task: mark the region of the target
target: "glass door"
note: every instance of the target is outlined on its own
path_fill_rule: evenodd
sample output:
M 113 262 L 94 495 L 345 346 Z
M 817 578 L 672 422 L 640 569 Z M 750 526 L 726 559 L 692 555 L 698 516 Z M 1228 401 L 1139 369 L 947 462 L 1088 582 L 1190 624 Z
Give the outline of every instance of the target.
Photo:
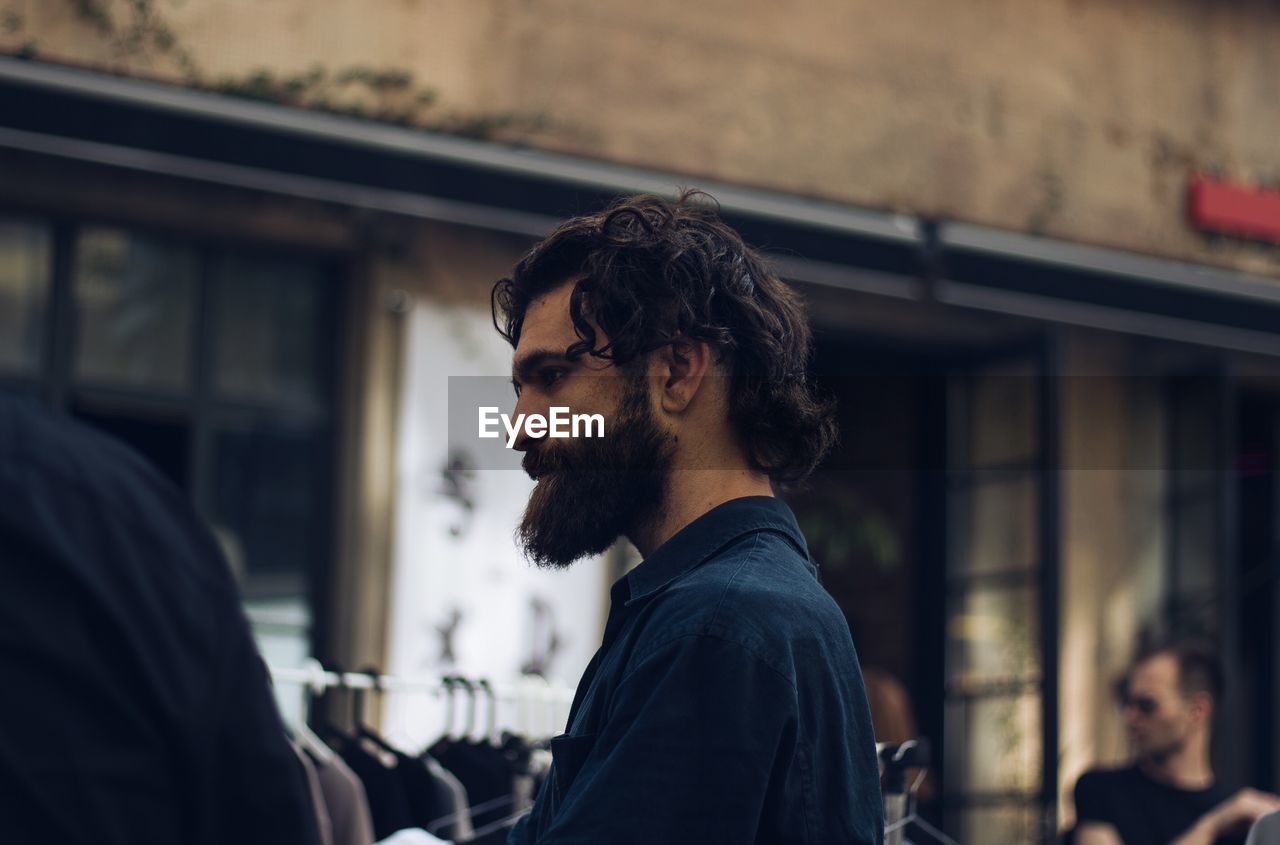
M 945 667 L 944 680 L 943 804 L 945 829 L 962 842 L 1032 843 L 1050 840 L 1055 829 L 1056 758 L 1057 736 L 1057 420 L 1057 387 L 1051 340 L 1040 341 L 966 361 L 952 368 L 947 391 Z

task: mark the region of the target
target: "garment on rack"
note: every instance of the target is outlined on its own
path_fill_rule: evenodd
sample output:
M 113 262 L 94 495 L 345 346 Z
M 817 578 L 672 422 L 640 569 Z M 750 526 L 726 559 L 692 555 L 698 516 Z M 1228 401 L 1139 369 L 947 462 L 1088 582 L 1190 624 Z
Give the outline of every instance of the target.
M 318 834 L 302 765 L 290 747 L 231 574 L 217 544 L 184 495 L 142 458 L 115 440 L 14 396 L 0 396 L 0 671 L 5 686 L 0 705 L 0 842 L 69 845 L 269 845 L 315 842 Z
M 456 777 L 431 756 L 425 755 L 422 759 L 427 769 L 448 791 L 450 808 L 447 815 L 452 816 L 453 820 L 442 826 L 436 833 L 443 837 L 457 841 L 469 839 L 473 836 L 474 829 L 469 808 L 470 804 L 465 788 Z M 429 828 L 433 825 L 428 823 Z
M 530 815 L 516 824 L 509 841 L 514 845 L 548 842 L 606 842 L 612 845 L 732 845 L 840 842 L 844 845 L 882 845 L 883 809 L 868 705 L 847 621 L 821 584 L 791 510 L 774 497 L 745 497 L 719 505 L 684 528 L 614 584 L 603 643 L 584 674 L 573 703 L 566 734 L 551 740 L 554 764 Z
M 454 774 L 464 787 L 471 806 L 488 808 L 472 813 L 472 824 L 477 829 L 510 815 L 513 809 L 511 800 L 501 803 L 499 799 L 512 797 L 514 776 L 511 763 L 504 750 L 485 741 L 477 742 L 466 740 L 441 740 L 427 752 Z
M 295 753 L 302 765 L 306 776 L 313 811 L 317 821 L 318 838 L 320 845 L 334 845 L 331 822 L 313 759 L 294 743 L 293 748 Z
M 319 784 L 323 793 L 326 807 L 329 815 L 334 845 L 374 845 L 374 837 L 369 805 L 364 785 L 339 755 L 333 754 L 328 761 L 313 761 Z
M 401 774 L 396 770 L 394 759 L 383 762 L 381 753 L 376 754 L 366 749 L 357 740 L 347 740 L 336 749 L 343 760 L 358 777 L 364 786 L 367 797 L 376 841 L 385 838 L 397 831 L 415 826 L 414 816 L 405 791 Z
M 547 742 L 530 744 L 525 738 L 506 733 L 501 747 L 514 776 L 512 810 L 526 810 L 531 807 L 538 790 L 549 771 L 551 763 L 551 756 Z
M 416 826 L 430 830 L 435 834 L 450 840 L 469 838 L 472 832 L 470 815 L 467 809 L 465 791 L 455 777 L 451 775 L 435 760 L 428 755 L 417 758 L 399 753 L 397 768 L 402 780 Z M 451 783 L 457 785 L 463 803 L 459 808 Z M 435 824 L 437 820 L 451 816 L 456 817 L 436 828 Z
M 447 786 L 432 776 L 423 761 L 397 752 L 395 771 L 400 780 L 410 811 L 414 827 L 424 827 L 433 820 L 448 814 L 452 808 L 452 796 Z

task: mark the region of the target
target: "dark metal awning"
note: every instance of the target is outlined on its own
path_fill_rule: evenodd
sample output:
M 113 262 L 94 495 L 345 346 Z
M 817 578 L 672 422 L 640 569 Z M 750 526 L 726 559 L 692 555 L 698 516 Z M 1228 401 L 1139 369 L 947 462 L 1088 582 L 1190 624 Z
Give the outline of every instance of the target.
M 684 184 L 705 189 L 718 200 L 723 217 L 751 242 L 768 250 L 788 277 L 805 282 L 905 300 L 931 299 L 953 306 L 1280 355 L 1280 281 L 955 223 L 936 222 L 644 169 L 483 142 L 30 61 L 0 58 L 0 148 L 10 149 L 537 237 L 566 216 L 600 208 L 618 195 L 640 192 L 671 194 Z

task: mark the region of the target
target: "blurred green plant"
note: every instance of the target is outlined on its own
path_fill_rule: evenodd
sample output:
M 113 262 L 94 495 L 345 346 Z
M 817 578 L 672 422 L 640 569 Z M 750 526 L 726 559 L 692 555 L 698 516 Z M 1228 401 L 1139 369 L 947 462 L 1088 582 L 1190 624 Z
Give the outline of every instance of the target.
M 12 35 L 21 31 L 24 25 L 24 19 L 22 15 L 13 10 L 2 10 L 0 13 L 0 34 L 8 35 Z
M 880 570 L 887 573 L 896 569 L 901 563 L 901 545 L 896 529 L 890 519 L 879 509 L 866 502 L 857 492 L 842 485 L 830 485 L 821 490 L 820 495 L 807 496 L 802 506 L 797 509 L 799 523 L 814 556 L 824 568 L 834 570 L 847 568 L 859 560 L 869 560 Z

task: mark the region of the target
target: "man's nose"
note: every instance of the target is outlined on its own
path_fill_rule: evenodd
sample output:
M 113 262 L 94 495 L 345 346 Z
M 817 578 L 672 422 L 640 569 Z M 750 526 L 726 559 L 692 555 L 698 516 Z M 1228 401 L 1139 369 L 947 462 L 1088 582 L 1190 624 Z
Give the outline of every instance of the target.
M 538 402 L 532 391 L 526 389 L 521 394 L 512 413 L 512 421 L 520 420 L 512 448 L 517 451 L 524 452 L 528 450 L 533 442 L 542 439 L 542 437 L 531 437 L 527 432 L 527 421 L 532 414 L 546 415 L 546 407 L 545 403 Z

